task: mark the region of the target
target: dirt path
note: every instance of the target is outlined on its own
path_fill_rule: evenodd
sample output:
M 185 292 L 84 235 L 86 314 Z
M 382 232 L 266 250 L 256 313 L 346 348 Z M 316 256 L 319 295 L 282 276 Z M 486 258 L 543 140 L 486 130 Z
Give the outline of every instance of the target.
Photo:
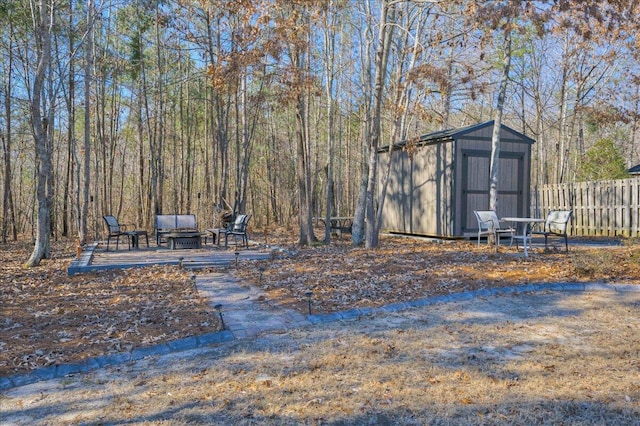
M 369 423 L 528 424 L 535 423 L 636 424 L 640 411 L 640 292 L 597 291 L 593 292 L 548 292 L 482 297 L 371 316 L 261 334 L 212 347 L 143 359 L 136 362 L 15 388 L 0 395 L 2 425 L 67 424 L 227 424 Z

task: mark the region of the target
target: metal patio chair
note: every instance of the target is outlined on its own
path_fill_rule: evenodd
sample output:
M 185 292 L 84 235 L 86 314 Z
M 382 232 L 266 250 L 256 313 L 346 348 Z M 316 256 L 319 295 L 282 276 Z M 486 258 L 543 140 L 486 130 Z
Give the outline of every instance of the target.
M 538 235 L 543 235 L 545 239 L 545 250 L 548 250 L 548 241 L 549 237 L 558 237 L 564 239 L 566 252 L 568 252 L 568 233 L 567 235 L 569 221 L 572 215 L 572 210 L 555 210 L 549 212 L 545 221 L 543 230 L 538 231 L 534 230 L 531 234 Z
M 473 210 L 478 223 L 478 246 L 480 246 L 480 240 L 482 236 L 487 236 L 488 244 L 492 240 L 488 237 L 492 236 L 498 247 L 500 244 L 500 238 L 502 235 L 506 235 L 510 236 L 510 246 L 512 245 L 515 232 L 514 228 L 505 225 L 499 220 L 495 211 L 491 210 Z

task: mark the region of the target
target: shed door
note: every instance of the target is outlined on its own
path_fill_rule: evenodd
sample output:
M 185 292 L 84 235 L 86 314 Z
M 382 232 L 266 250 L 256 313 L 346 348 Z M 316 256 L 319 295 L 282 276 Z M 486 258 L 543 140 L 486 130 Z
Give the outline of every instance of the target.
M 486 210 L 489 206 L 489 188 L 490 152 L 484 151 L 462 151 L 462 199 L 460 216 L 462 220 L 462 232 L 477 232 L 477 221 L 474 215 L 473 210 Z M 524 153 L 501 152 L 499 168 L 498 199 L 498 217 L 523 216 L 524 194 Z

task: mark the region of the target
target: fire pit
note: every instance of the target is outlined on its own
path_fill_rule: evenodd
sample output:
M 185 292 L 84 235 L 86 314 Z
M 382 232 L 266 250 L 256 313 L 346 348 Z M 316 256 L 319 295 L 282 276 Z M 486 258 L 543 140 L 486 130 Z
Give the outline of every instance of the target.
M 178 249 L 198 249 L 202 247 L 201 233 L 197 231 L 173 231 L 164 235 L 168 242 L 169 248 L 173 250 Z

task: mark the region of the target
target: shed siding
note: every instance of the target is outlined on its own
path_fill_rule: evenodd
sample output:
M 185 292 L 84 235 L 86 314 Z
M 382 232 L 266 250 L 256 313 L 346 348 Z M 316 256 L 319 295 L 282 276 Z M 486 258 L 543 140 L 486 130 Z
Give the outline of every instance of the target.
M 488 209 L 488 197 L 492 126 L 485 124 L 451 133 L 448 140 L 439 134 L 433 139 L 425 136 L 423 145 L 419 146 L 412 157 L 404 150 L 394 150 L 383 215 L 382 229 L 386 231 L 423 235 L 433 235 L 447 237 L 457 237 L 475 234 L 477 226 L 473 210 Z M 498 216 L 525 216 L 529 214 L 530 156 L 532 140 L 503 127 L 501 131 L 501 152 L 499 177 Z M 385 151 L 379 154 L 381 176 L 386 168 L 389 156 Z
M 382 227 L 385 231 L 427 235 L 450 235 L 452 231 L 452 168 L 453 152 L 452 143 L 441 143 L 423 147 L 412 157 L 405 151 L 394 151 L 393 160 L 388 189 L 383 210 L 383 222 Z M 380 162 L 381 170 L 385 169 L 388 159 L 388 154 L 381 154 Z

